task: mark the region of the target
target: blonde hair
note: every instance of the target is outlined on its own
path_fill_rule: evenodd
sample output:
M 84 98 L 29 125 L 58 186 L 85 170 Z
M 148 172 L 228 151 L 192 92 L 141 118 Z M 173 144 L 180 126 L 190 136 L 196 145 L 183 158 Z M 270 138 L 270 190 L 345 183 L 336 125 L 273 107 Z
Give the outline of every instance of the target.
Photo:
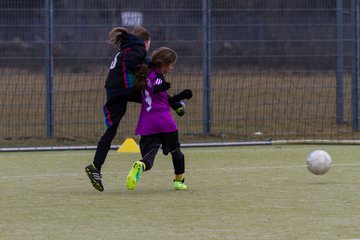
M 146 28 L 139 26 L 137 26 L 132 29 L 131 34 L 135 35 L 139 37 L 145 41 L 151 40 L 150 39 L 150 34 L 147 29 L 144 29 Z
M 152 62 L 152 66 L 157 67 L 157 68 L 170 65 L 176 63 L 177 59 L 177 55 L 175 51 L 169 48 L 165 47 L 161 47 L 155 50 L 154 50 L 151 56 Z
M 117 47 L 120 47 L 121 42 L 124 37 L 129 33 L 139 37 L 145 41 L 149 40 L 150 39 L 150 35 L 148 31 L 143 27 L 139 26 L 135 26 L 130 33 L 126 28 L 120 27 L 116 27 L 111 30 L 109 34 L 109 42 Z

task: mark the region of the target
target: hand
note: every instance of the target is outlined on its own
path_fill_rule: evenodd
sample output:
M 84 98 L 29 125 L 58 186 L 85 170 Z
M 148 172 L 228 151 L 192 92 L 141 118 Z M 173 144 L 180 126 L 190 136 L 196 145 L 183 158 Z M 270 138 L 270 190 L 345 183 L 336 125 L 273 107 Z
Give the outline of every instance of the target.
M 185 106 L 186 106 L 184 101 L 180 101 L 178 102 L 170 103 L 171 108 L 177 113 L 177 115 L 181 117 L 182 116 L 185 114 Z
M 161 84 L 157 85 L 156 84 L 153 88 L 153 92 L 155 93 L 164 92 L 168 90 L 169 88 L 170 90 L 171 84 L 168 82 L 163 81 Z

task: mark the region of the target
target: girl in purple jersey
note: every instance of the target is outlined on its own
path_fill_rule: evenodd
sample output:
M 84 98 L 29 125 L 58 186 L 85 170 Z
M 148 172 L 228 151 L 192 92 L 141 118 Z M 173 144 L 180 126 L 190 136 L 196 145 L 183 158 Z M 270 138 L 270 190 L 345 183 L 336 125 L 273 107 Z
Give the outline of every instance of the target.
M 142 159 L 134 163 L 130 172 L 127 177 L 127 187 L 130 191 L 135 188 L 140 177 L 143 171 L 149 171 L 152 167 L 157 153 L 161 145 L 164 154 L 171 154 L 175 173 L 174 186 L 175 190 L 184 190 L 188 187 L 184 184 L 185 160 L 180 148 L 177 126 L 170 112 L 171 105 L 185 99 L 190 99 L 192 96 L 192 91 L 187 89 L 172 97 L 169 96 L 166 91 L 170 88 L 170 83 L 166 82 L 164 75 L 172 71 L 176 63 L 177 57 L 176 53 L 171 49 L 164 47 L 160 47 L 153 52 L 151 57 L 152 61 L 150 70 L 145 72 L 142 76 L 138 76 L 137 83 L 138 87 L 142 90 L 142 106 L 135 134 L 141 135 L 140 144 Z

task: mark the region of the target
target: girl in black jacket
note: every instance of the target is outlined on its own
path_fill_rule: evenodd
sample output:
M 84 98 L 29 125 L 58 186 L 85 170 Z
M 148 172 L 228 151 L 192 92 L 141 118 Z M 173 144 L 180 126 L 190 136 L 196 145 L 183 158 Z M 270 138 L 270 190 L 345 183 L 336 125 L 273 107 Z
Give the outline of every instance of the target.
M 150 36 L 148 31 L 142 27 L 135 27 L 130 33 L 127 29 L 120 27 L 115 27 L 109 34 L 109 42 L 115 45 L 119 50 L 116 55 L 111 64 L 105 85 L 107 99 L 103 107 L 107 129 L 98 143 L 93 162 L 93 164 L 86 166 L 85 170 L 94 188 L 102 192 L 104 189 L 101 179 L 101 167 L 104 163 L 112 142 L 117 132 L 118 127 L 121 120 L 125 114 L 128 102 L 136 102 L 141 103 L 141 92 L 135 87 L 136 81 L 136 74 L 140 69 L 141 65 L 145 62 L 147 52 L 150 47 Z

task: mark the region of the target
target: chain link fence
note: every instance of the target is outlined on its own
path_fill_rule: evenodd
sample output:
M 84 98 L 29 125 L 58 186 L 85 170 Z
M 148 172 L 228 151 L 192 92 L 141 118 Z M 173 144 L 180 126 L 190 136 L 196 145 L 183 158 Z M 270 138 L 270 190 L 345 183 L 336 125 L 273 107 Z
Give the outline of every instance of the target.
M 108 42 L 108 34 L 114 26 L 123 26 L 142 25 L 150 31 L 152 40 L 151 52 L 158 47 L 165 46 L 172 48 L 179 54 L 179 60 L 174 71 L 166 77 L 172 84 L 171 94 L 190 87 L 194 92 L 194 97 L 187 102 L 187 114 L 181 118 L 175 116 L 183 141 L 203 141 L 207 139 L 238 140 L 267 139 L 306 139 L 356 140 L 359 136 L 358 98 L 359 56 L 359 2 L 355 0 L 296 0 L 292 1 L 278 0 L 234 1 L 186 0 L 180 1 L 162 0 L 144 1 L 107 0 L 101 1 L 38 0 L 20 1 L 5 0 L 0 2 L 0 46 L 1 52 L 0 89 L 0 144 L 16 144 L 19 139 L 56 139 L 63 143 L 69 140 L 71 144 L 96 142 L 106 128 L 101 108 L 105 98 L 103 86 L 109 66 L 116 51 Z M 133 135 L 139 112 L 139 106 L 131 103 L 118 131 L 119 141 Z

